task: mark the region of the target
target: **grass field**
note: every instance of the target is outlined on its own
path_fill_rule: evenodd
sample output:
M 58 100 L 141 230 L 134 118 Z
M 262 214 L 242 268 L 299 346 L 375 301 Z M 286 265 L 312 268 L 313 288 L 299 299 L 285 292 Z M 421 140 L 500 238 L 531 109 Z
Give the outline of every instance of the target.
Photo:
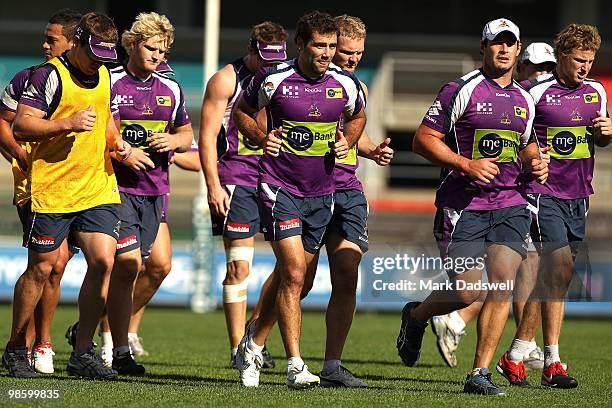
M 317 389 L 305 391 L 289 391 L 285 385 L 285 359 L 279 358 L 276 370 L 263 370 L 259 389 L 245 389 L 238 386 L 238 372 L 227 368 L 229 355 L 222 312 L 200 315 L 177 309 L 151 309 L 146 312 L 141 329 L 145 347 L 152 355 L 140 360 L 147 366 L 147 376 L 139 378 L 123 377 L 113 382 L 77 380 L 65 376 L 65 368 L 69 354 L 69 347 L 63 337 L 66 326 L 76 318 L 76 307 L 66 306 L 58 309 L 54 323 L 56 374 L 35 380 L 16 380 L 8 377 L 5 370 L 0 371 L 0 407 L 7 404 L 7 388 L 61 389 L 61 399 L 51 406 L 139 407 L 172 406 L 287 406 L 291 404 L 321 406 L 462 406 L 470 405 L 487 406 L 612 406 L 612 355 L 610 347 L 612 340 L 612 325 L 610 321 L 570 320 L 565 323 L 561 352 L 562 359 L 570 364 L 570 370 L 581 382 L 576 390 L 552 390 L 542 388 L 538 385 L 522 389 L 512 388 L 506 397 L 485 397 L 461 394 L 462 381 L 471 365 L 476 336 L 474 325 L 469 326 L 459 352 L 459 367 L 451 370 L 445 366 L 437 352 L 431 330 L 427 330 L 420 366 L 413 368 L 404 368 L 396 354 L 395 340 L 399 323 L 398 315 L 357 314 L 342 363 L 372 385 L 370 389 L 353 390 L 341 389 Z M 303 357 L 314 373 L 321 369 L 324 346 L 324 319 L 322 313 L 305 313 L 302 344 Z M 8 336 L 12 309 L 3 304 L 0 308 L 0 334 Z M 274 356 L 280 356 L 282 347 L 277 329 L 267 344 Z M 502 342 L 505 348 L 511 338 L 514 324 L 509 323 Z M 540 372 L 529 372 L 532 383 L 539 384 Z M 505 381 L 495 372 L 494 379 L 501 383 Z

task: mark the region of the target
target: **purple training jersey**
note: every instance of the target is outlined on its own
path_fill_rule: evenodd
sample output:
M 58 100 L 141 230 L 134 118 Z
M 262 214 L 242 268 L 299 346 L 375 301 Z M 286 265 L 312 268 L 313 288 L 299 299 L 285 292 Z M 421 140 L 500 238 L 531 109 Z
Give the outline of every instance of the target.
M 5 88 L 0 100 L 0 110 L 6 110 L 15 113 L 17 109 L 18 102 L 26 87 L 31 73 L 37 66 L 33 66 L 22 70 L 15 74 L 14 76 Z
M 528 81 L 524 83 L 536 103 L 536 112 L 534 127 L 540 147 L 549 146 L 550 163 L 547 184 L 539 184 L 530 177 L 527 186 L 527 193 L 539 193 L 563 199 L 575 199 L 587 197 L 593 193 L 592 183 L 594 164 L 593 119 L 597 117 L 597 111 L 607 115 L 607 96 L 603 85 L 595 80 L 587 79 L 577 87 L 571 88 L 560 83 L 554 74 L 546 74 L 533 81 Z
M 465 173 L 455 170 L 443 170 L 440 184 L 436 196 L 436 207 L 441 208 L 480 210 L 489 210 L 503 208 L 526 203 L 522 181 L 522 168 L 518 156 L 519 151 L 530 142 L 534 112 L 534 104 L 530 95 L 514 81 L 506 87 L 502 87 L 488 77 L 479 69 L 469 73 L 458 80 L 445 85 L 423 119 L 422 124 L 445 135 L 445 142 L 455 153 L 472 160 L 484 158 L 498 158 L 496 163 L 500 172 L 489 184 L 469 178 Z
M 292 194 L 302 197 L 313 197 L 331 194 L 335 191 L 335 181 L 333 175 L 335 160 L 333 150 L 338 122 L 343 115 L 353 116 L 364 108 L 364 97 L 358 80 L 351 74 L 330 63 L 328 70 L 317 79 L 308 78 L 301 73 L 297 65 L 297 60 L 292 60 L 272 68 L 264 68 L 257 73 L 244 93 L 244 98 L 248 105 L 257 110 L 266 107 L 269 128 L 282 127 L 282 146 L 278 157 L 263 155 L 260 163 L 260 182 L 281 186 Z
M 235 103 L 240 97 L 255 74 L 248 69 L 242 58 L 231 63 L 236 75 L 236 84 L 234 92 L 227 105 L 218 139 L 218 145 L 222 146 L 218 163 L 218 172 L 220 183 L 224 185 L 238 185 L 252 187 L 256 187 L 259 173 L 258 164 L 264 149 L 252 142 L 238 130 L 232 118 L 232 112 Z
M 133 76 L 123 66 L 111 70 L 111 111 L 115 120 L 120 120 L 120 131 L 124 140 L 130 143 L 132 147 L 142 149 L 149 153 L 149 157 L 153 162 L 156 168 L 136 171 L 113 159 L 113 165 L 120 191 L 136 195 L 163 195 L 169 192 L 168 166 L 169 152 L 157 153 L 148 149 L 149 137 L 154 133 L 167 133 L 172 129 L 191 123 L 185 108 L 184 95 L 179 85 L 175 80 L 155 72 L 146 80 L 142 80 Z

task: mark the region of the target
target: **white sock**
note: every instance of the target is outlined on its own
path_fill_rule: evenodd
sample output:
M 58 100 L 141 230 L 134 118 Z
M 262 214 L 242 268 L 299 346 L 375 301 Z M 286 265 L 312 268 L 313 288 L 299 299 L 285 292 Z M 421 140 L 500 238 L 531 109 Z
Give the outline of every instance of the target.
M 249 338 L 247 345 L 251 350 L 257 353 L 261 353 L 264 347 L 264 345 L 260 346 L 256 344 L 252 338 Z
M 138 337 L 138 333 L 134 333 L 128 332 L 128 339 L 133 338 L 137 339 Z
M 465 329 L 466 325 L 466 324 L 457 311 L 454 311 L 449 314 L 449 320 L 448 322 L 450 327 L 452 331 L 456 333 L 460 333 Z
M 545 367 L 549 366 L 555 362 L 560 362 L 559 351 L 559 345 L 557 344 L 555 345 L 549 345 L 545 346 L 544 350 L 545 360 Z
M 341 360 L 337 359 L 339 360 L 325 360 L 322 372 L 326 374 L 330 374 L 335 371 L 339 368 L 341 364 Z
M 112 348 L 113 344 L 111 332 L 100 332 L 101 343 L 101 347 L 104 348 Z
M 304 365 L 304 363 L 301 357 L 297 356 L 298 357 L 291 357 L 288 359 L 287 368 L 288 371 L 295 367 L 301 369 Z
M 231 356 L 232 358 L 236 356 L 237 352 L 237 348 L 231 348 Z
M 113 358 L 115 358 L 119 356 L 130 352 L 129 346 L 118 346 L 120 347 L 113 348 Z
M 475 376 L 479 375 L 482 368 L 475 368 L 471 371 L 471 375 L 472 377 Z
M 524 357 L 529 351 L 531 346 L 531 342 L 518 339 L 514 339 L 508 352 L 508 356 L 509 360 L 516 364 L 522 361 Z
M 533 351 L 537 348 L 537 343 L 535 341 L 531 341 L 529 347 L 529 348 L 526 352 L 525 356 L 527 356 Z

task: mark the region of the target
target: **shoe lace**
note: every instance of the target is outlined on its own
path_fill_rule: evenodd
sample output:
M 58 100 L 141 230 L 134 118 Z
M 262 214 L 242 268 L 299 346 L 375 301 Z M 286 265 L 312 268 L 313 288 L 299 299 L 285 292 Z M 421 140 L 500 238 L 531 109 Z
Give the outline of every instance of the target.
M 492 387 L 497 388 L 497 386 L 492 380 L 492 374 L 490 373 L 485 374 L 487 375 L 479 374 L 480 378 L 481 376 L 485 381 L 487 386 L 491 386 Z
M 345 367 L 341 365 L 339 367 L 339 371 L 353 378 L 356 378 L 354 374 L 348 369 Z
M 458 332 L 458 333 L 451 330 L 450 330 L 452 334 L 451 335 L 452 340 L 454 345 L 457 347 L 462 337 L 466 335 L 465 329 L 460 332 Z
M 28 371 L 32 370 L 32 362 L 28 356 L 27 354 L 15 353 L 13 356 L 13 360 L 15 369 L 20 370 L 28 370 Z
M 567 372 L 563 367 L 559 361 L 555 362 L 549 366 L 550 374 L 551 375 L 558 375 L 567 376 Z

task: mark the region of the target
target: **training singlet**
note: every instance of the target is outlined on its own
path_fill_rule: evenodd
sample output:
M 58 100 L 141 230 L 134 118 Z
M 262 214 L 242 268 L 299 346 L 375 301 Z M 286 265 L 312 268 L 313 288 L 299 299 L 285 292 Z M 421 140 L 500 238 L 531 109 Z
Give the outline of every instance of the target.
M 34 66 L 22 70 L 17 73 L 6 86 L 0 100 L 0 110 L 4 110 L 16 113 L 18 102 L 26 87 L 30 76 L 36 67 Z M 27 182 L 28 176 L 27 169 L 25 172 L 18 166 L 17 162 L 14 158 L 12 161 L 12 171 L 14 182 L 14 193 L 13 204 L 19 206 L 25 204 L 30 197 L 29 185 Z M 28 154 L 28 159 L 30 152 L 30 144 L 26 142 L 21 142 L 17 141 Z
M 127 141 L 132 147 L 141 149 L 149 153 L 149 157 L 153 162 L 156 168 L 144 170 L 134 170 L 115 160 L 112 161 L 120 191 L 136 195 L 163 195 L 169 193 L 168 165 L 169 153 L 157 153 L 148 149 L 149 137 L 154 133 L 167 133 L 172 129 L 191 123 L 185 108 L 184 95 L 180 86 L 175 80 L 155 72 L 145 81 L 131 75 L 125 67 L 118 67 L 111 70 L 112 98 L 111 108 L 113 119 L 120 121 L 120 130 L 123 140 Z
M 331 62 L 328 70 L 317 79 L 308 78 L 301 73 L 296 59 L 278 65 L 272 68 L 264 68 L 257 73 L 245 91 L 244 98 L 248 105 L 257 110 L 266 107 L 269 128 L 282 127 L 282 144 L 278 158 L 263 154 L 260 164 L 260 182 L 281 186 L 294 195 L 304 197 L 313 197 L 331 194 L 335 191 L 335 181 L 333 175 L 335 160 L 333 150 L 338 122 L 344 114 L 352 116 L 360 112 L 364 107 L 365 102 L 359 82 L 352 74 L 343 71 Z
M 349 149 L 348 156 L 344 159 L 336 159 L 333 175 L 335 182 L 335 191 L 340 191 L 355 190 L 364 191 L 361 183 L 357 177 L 356 172 L 359 165 L 358 158 L 358 142 L 353 147 Z M 344 119 L 343 116 L 339 122 L 339 128 L 343 130 Z
M 258 164 L 260 158 L 263 153 L 263 149 L 259 146 L 250 141 L 250 139 L 241 133 L 236 126 L 232 118 L 232 113 L 235 102 L 238 101 L 254 75 L 248 68 L 241 57 L 231 63 L 236 75 L 236 84 L 234 92 L 227 105 L 224 116 L 221 129 L 218 137 L 220 145 L 224 146 L 225 150 L 221 154 L 218 161 L 218 172 L 221 185 L 238 185 L 252 187 L 256 187 L 259 173 Z
M 576 87 L 571 88 L 561 84 L 555 74 L 546 74 L 524 84 L 535 101 L 536 111 L 534 126 L 538 142 L 541 147 L 548 146 L 550 158 L 548 180 L 544 185 L 538 183 L 530 177 L 527 186 L 527 193 L 539 193 L 565 199 L 575 199 L 587 197 L 593 193 L 592 183 L 594 164 L 593 119 L 597 117 L 597 110 L 607 116 L 607 94 L 602 84 L 594 80 L 588 79 Z
M 469 159 L 491 158 L 498 157 L 497 165 L 500 172 L 490 184 L 471 179 L 462 171 L 442 169 L 441 182 L 436 194 L 436 207 L 441 208 L 480 210 L 492 210 L 526 203 L 522 181 L 522 167 L 518 157 L 519 151 L 531 141 L 532 125 L 534 114 L 534 105 L 531 96 L 519 85 L 514 81 L 506 87 L 502 87 L 486 76 L 482 70 L 478 68 L 459 79 L 443 86 L 438 96 L 424 117 L 422 124 L 445 135 L 445 143 L 456 153 Z
M 106 137 L 107 124 L 110 118 L 110 76 L 106 66 L 101 66 L 95 76 L 87 77 L 70 64 L 67 57 L 63 55 L 49 61 L 32 73 L 29 84 L 19 102 L 45 112 L 45 118 L 51 120 L 70 117 L 78 111 L 92 107 L 97 116 L 93 130 L 84 132 L 72 132 L 67 135 L 50 138 L 32 144 L 31 157 L 31 199 L 33 212 L 54 213 L 67 213 L 80 211 L 104 204 L 118 204 L 120 200 L 115 176 L 112 167 Z

